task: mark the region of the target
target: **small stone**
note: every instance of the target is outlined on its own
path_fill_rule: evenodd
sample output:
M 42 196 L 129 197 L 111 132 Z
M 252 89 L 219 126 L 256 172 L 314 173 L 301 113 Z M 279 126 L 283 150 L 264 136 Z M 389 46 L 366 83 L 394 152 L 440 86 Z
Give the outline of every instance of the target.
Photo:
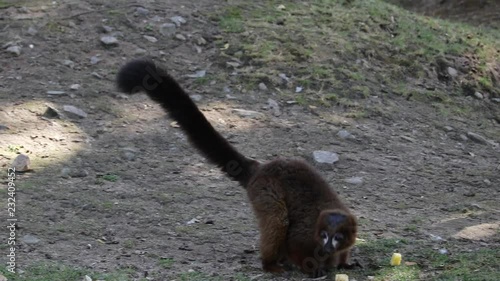
M 487 144 L 489 143 L 487 139 L 484 137 L 478 134 L 471 132 L 467 132 L 467 137 L 473 141 L 477 143 L 483 144 Z
M 315 151 L 313 152 L 313 156 L 314 160 L 318 163 L 321 163 L 332 164 L 340 160 L 337 154 L 332 152 L 326 151 Z
M 500 98 L 492 98 L 491 100 L 496 103 L 500 103 Z
M 197 45 L 203 46 L 207 44 L 207 42 L 202 36 L 198 36 L 200 37 L 197 37 L 196 41 Z
M 81 178 L 86 177 L 90 174 L 85 170 L 81 169 L 71 169 L 69 173 L 69 176 L 73 178 Z
M 348 178 L 344 180 L 345 182 L 350 184 L 359 185 L 363 183 L 363 178 L 361 177 L 350 177 L 352 178 Z
M 455 68 L 449 67 L 447 69 L 448 74 L 452 77 L 456 77 L 458 75 L 458 71 Z
M 45 92 L 49 95 L 54 96 L 59 96 L 64 95 L 67 93 L 64 91 L 57 91 L 52 90 Z
M 281 11 L 281 10 L 285 10 L 286 9 L 285 5 L 281 4 L 277 6 L 277 9 Z
M 173 16 L 175 17 L 171 17 L 170 20 L 178 27 L 182 26 L 181 25 L 186 23 L 187 22 L 186 19 L 181 16 Z
M 73 61 L 69 60 L 64 60 L 63 63 L 63 65 L 67 66 L 71 68 L 74 68 L 75 64 Z
M 74 106 L 70 105 L 64 105 L 63 108 L 63 110 L 67 113 L 69 117 L 74 118 L 85 118 L 87 117 L 87 113 L 86 113 L 82 110 Z
M 11 46 L 6 49 L 6 51 L 17 56 L 19 56 L 21 53 L 21 47 L 17 46 L 13 45 L 15 46 Z
M 149 10 L 145 8 L 141 7 L 137 7 L 136 10 L 135 15 L 138 16 L 147 16 L 149 14 Z
M 135 161 L 136 157 L 136 150 L 134 149 L 128 148 L 124 148 L 122 154 L 122 158 L 128 161 Z
M 144 35 L 143 38 L 144 38 L 150 42 L 152 43 L 156 43 L 158 40 L 158 39 L 152 36 L 146 35 Z
M 413 138 L 406 136 L 401 136 L 401 139 L 405 140 L 409 142 L 414 142 L 417 141 Z
M 59 118 L 60 116 L 59 112 L 56 109 L 52 107 L 48 106 L 46 110 L 43 114 L 42 116 L 48 118 Z
M 488 185 L 491 185 L 491 181 L 488 179 L 484 179 L 483 182 Z
M 161 25 L 160 26 L 160 34 L 167 37 L 172 37 L 176 32 L 176 25 L 172 23 L 165 23 Z
M 101 59 L 97 56 L 93 56 L 90 58 L 90 62 L 93 66 L 94 65 L 101 61 Z
M 15 169 L 16 172 L 25 172 L 30 170 L 30 159 L 27 155 L 21 154 L 19 154 L 14 160 L 11 166 L 11 167 Z
M 102 26 L 101 26 L 103 34 L 104 33 L 111 33 L 113 30 L 113 28 L 109 26 L 105 25 L 104 25 Z
M 190 96 L 192 100 L 197 101 L 197 102 L 201 101 L 203 97 L 201 95 L 195 94 L 196 95 L 192 95 Z
M 72 84 L 71 86 L 70 84 L 70 89 L 75 91 L 80 89 L 81 85 L 79 84 Z
M 92 76 L 98 79 L 102 79 L 100 80 L 104 79 L 103 76 L 102 76 L 96 72 L 92 72 L 91 75 Z
M 206 74 L 206 70 L 200 70 L 198 71 L 194 74 L 185 75 L 188 77 L 191 78 L 201 78 L 205 76 Z
M 264 117 L 264 114 L 260 113 L 260 112 L 248 110 L 240 109 L 234 109 L 231 111 L 241 117 L 247 118 L 251 118 L 258 119 Z
M 273 115 L 276 116 L 280 116 L 281 114 L 280 107 L 277 101 L 276 101 L 272 99 L 268 99 L 268 104 L 269 108 L 273 111 Z
M 33 235 L 28 234 L 28 235 L 23 236 L 21 239 L 21 241 L 27 244 L 36 244 L 40 242 L 40 239 Z
M 337 134 L 338 137 L 342 139 L 354 139 L 354 136 L 346 130 L 340 130 Z
M 278 76 L 285 81 L 288 82 L 290 81 L 290 78 L 285 75 L 287 74 L 282 73 L 281 72 Z
M 100 40 L 104 45 L 109 46 L 114 46 L 118 45 L 118 39 L 116 37 L 112 36 L 102 36 L 100 39 Z
M 303 87 L 297 86 L 295 92 L 298 93 L 302 92 L 303 91 Z
M 444 255 L 448 254 L 448 250 L 443 248 L 441 249 L 439 249 L 439 253 L 443 255 Z
M 263 83 L 261 81 L 258 86 L 259 90 L 263 91 L 267 91 L 268 90 L 267 86 Z
M 177 39 L 181 41 L 186 41 L 187 39 L 184 35 L 180 34 L 176 34 L 175 37 Z
M 477 99 L 483 99 L 484 98 L 483 94 L 482 94 L 479 92 L 475 92 L 474 95 Z
M 61 169 L 60 177 L 61 176 L 63 178 L 70 178 L 71 169 L 67 167 L 65 167 Z
M 147 53 L 147 50 L 140 48 L 138 48 L 134 50 L 133 53 L 133 54 L 138 56 L 143 55 Z
M 186 224 L 189 225 L 197 223 L 201 222 L 200 221 L 199 219 L 193 218 L 193 219 L 187 222 Z
M 444 130 L 447 132 L 451 132 L 454 131 L 454 128 L 450 126 L 444 126 Z
M 38 32 L 34 27 L 29 27 L 27 31 L 28 34 L 32 36 L 36 35 Z
M 92 281 L 92 278 L 87 275 L 86 274 L 83 280 L 84 281 Z

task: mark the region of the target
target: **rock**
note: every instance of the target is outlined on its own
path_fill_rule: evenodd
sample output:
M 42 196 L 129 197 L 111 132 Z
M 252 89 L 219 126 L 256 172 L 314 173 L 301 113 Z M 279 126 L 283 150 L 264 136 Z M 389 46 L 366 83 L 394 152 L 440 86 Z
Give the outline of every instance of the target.
M 177 39 L 181 41 L 186 41 L 187 39 L 184 35 L 180 34 L 176 34 L 175 37 Z
M 59 113 L 55 108 L 48 106 L 47 107 L 47 108 L 45 112 L 44 112 L 42 116 L 48 118 L 60 118 L 60 114 Z
M 75 64 L 73 61 L 69 60 L 63 60 L 63 65 L 67 66 L 71 68 L 74 68 Z
M 36 244 L 40 242 L 40 239 L 33 235 L 28 234 L 21 237 L 21 241 L 27 244 Z
M 16 172 L 25 172 L 31 170 L 30 165 L 30 159 L 27 155 L 21 154 L 19 154 L 14 160 L 11 166 L 11 167 L 15 169 Z
M 269 108 L 273 111 L 273 115 L 276 116 L 280 116 L 281 114 L 280 108 L 278 102 L 272 99 L 268 99 L 268 104 Z
M 85 170 L 81 169 L 70 169 L 69 176 L 73 178 L 81 178 L 86 177 L 90 174 Z
M 287 74 L 282 73 L 281 72 L 278 76 L 285 81 L 288 82 L 290 81 L 290 78 L 285 75 Z
M 201 95 L 195 94 L 196 95 L 192 95 L 190 96 L 192 100 L 197 101 L 197 102 L 201 101 L 203 97 Z
M 83 281 L 92 281 L 92 278 L 87 275 L 85 275 Z
M 200 220 L 196 218 L 193 218 L 193 219 L 187 222 L 186 224 L 189 225 L 193 224 L 201 222 L 200 221 Z
M 7 52 L 15 55 L 18 56 L 21 54 L 21 47 L 19 46 L 13 45 L 15 46 L 9 46 L 6 50 Z
M 30 26 L 27 31 L 28 34 L 32 36 L 36 35 L 38 32 L 35 28 Z
M 135 55 L 139 55 L 137 56 L 144 55 L 147 53 L 147 50 L 140 48 L 138 48 L 134 50 L 133 53 Z
M 474 96 L 479 99 L 483 99 L 484 98 L 483 94 L 480 93 L 480 92 L 476 92 L 475 91 Z
M 90 62 L 93 66 L 94 65 L 101 61 L 101 59 L 97 56 L 93 56 L 90 58 Z
M 57 91 L 52 90 L 45 92 L 49 95 L 54 96 L 59 96 L 64 95 L 67 93 L 64 91 Z
M 202 46 L 203 46 L 207 44 L 207 41 L 201 36 L 200 36 L 196 38 L 196 44 Z
M 448 250 L 443 248 L 441 249 L 439 249 L 439 253 L 443 255 L 444 255 L 448 254 Z
M 486 138 L 478 134 L 471 132 L 467 132 L 467 137 L 473 141 L 477 143 L 484 144 L 488 144 L 489 142 Z
M 61 169 L 60 177 L 61 176 L 63 178 L 68 178 L 70 177 L 71 169 L 67 167 L 65 167 Z
M 401 136 L 401 139 L 405 140 L 409 142 L 414 142 L 417 141 L 413 138 L 406 136 Z
M 491 181 L 488 179 L 484 179 L 483 182 L 488 185 L 491 185 Z
M 102 25 L 101 28 L 103 33 L 111 33 L 113 30 L 113 28 L 109 26 L 105 25 Z
M 122 151 L 122 157 L 124 160 L 131 161 L 135 161 L 136 158 L 136 154 L 137 150 L 133 148 L 123 148 Z
M 186 23 L 187 22 L 186 19 L 181 16 L 173 16 L 175 17 L 171 17 L 170 20 L 178 27 L 182 26 L 181 25 Z
M 87 117 L 87 113 L 86 113 L 82 110 L 74 106 L 70 105 L 65 105 L 64 104 L 63 109 L 69 117 L 74 118 L 85 118 Z
M 248 110 L 240 109 L 234 109 L 231 111 L 241 117 L 248 118 L 252 118 L 256 119 L 261 118 L 265 115 L 261 113 L 260 112 Z
M 447 132 L 451 132 L 454 131 L 454 128 L 450 126 L 444 126 L 444 130 Z
M 313 156 L 314 160 L 318 163 L 321 163 L 332 164 L 340 160 L 337 154 L 332 152 L 326 151 L 315 151 L 313 152 Z
M 112 36 L 102 36 L 100 39 L 101 43 L 105 45 L 106 46 L 117 46 L 118 44 L 118 39 L 116 37 Z
M 455 68 L 449 67 L 447 69 L 448 74 L 452 77 L 456 77 L 458 75 L 458 71 Z
M 348 178 L 344 180 L 345 182 L 350 184 L 359 185 L 363 183 L 363 178 L 361 177 L 350 177 L 352 178 Z
M 96 72 L 92 72 L 91 75 L 92 76 L 96 78 L 101 80 L 105 78 Z
M 206 74 L 206 70 L 200 70 L 198 71 L 194 74 L 185 75 L 188 77 L 191 78 L 201 78 L 205 76 Z
M 143 38 L 144 38 L 150 42 L 152 43 L 156 43 L 158 40 L 158 39 L 152 36 L 146 35 L 144 35 Z
M 342 139 L 354 139 L 354 136 L 346 130 L 340 130 L 337 134 L 338 137 Z
M 135 12 L 135 16 L 147 16 L 149 14 L 149 10 L 145 8 L 141 7 L 137 7 Z
M 302 92 L 303 91 L 303 87 L 297 86 L 295 92 L 298 93 Z
M 165 23 L 160 26 L 160 31 L 159 29 L 161 35 L 168 37 L 172 37 L 176 32 L 176 25 L 172 23 Z
M 81 86 L 80 84 L 72 84 L 71 86 L 70 84 L 70 89 L 74 91 L 79 90 Z
M 500 98 L 492 98 L 491 100 L 496 103 L 500 103 Z
M 267 86 L 263 83 L 261 81 L 258 86 L 259 90 L 263 91 L 267 91 L 268 90 Z

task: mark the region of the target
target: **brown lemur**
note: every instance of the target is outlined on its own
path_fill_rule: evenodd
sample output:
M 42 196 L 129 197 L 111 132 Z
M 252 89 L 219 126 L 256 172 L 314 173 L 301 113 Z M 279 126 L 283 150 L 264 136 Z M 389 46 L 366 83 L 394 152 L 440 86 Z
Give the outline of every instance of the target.
M 282 263 L 288 261 L 300 267 L 302 271 L 316 277 L 325 275 L 327 270 L 334 267 L 350 268 L 354 265 L 348 263 L 351 248 L 355 242 L 357 231 L 356 218 L 342 202 L 338 196 L 318 172 L 304 161 L 279 158 L 266 163 L 262 163 L 246 157 L 240 153 L 222 136 L 216 131 L 188 95 L 166 70 L 149 59 L 140 59 L 129 62 L 121 68 L 117 76 L 118 89 L 128 94 L 144 91 L 153 100 L 162 106 L 169 116 L 177 122 L 192 144 L 212 163 L 216 165 L 233 180 L 237 181 L 245 188 L 258 221 L 260 232 L 260 250 L 263 271 L 279 273 L 284 271 Z

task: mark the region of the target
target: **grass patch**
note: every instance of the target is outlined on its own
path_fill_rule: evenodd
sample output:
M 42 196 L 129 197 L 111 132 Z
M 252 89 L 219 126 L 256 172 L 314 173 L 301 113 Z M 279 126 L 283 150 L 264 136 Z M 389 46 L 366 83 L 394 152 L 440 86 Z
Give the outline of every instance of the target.
M 302 105 L 329 104 L 328 99 L 365 99 L 372 95 L 380 95 L 383 86 L 385 92 L 400 92 L 404 97 L 413 92 L 419 102 L 448 102 L 448 96 L 422 88 L 422 82 L 442 57 L 449 60 L 471 58 L 473 71 L 459 73 L 461 77 L 448 84 L 441 82 L 445 92 L 461 92 L 460 82 L 465 80 L 478 90 L 488 92 L 493 96 L 500 95 L 499 89 L 494 89 L 488 67 L 500 61 L 500 34 L 491 29 L 422 16 L 380 0 L 335 1 L 329 0 L 313 0 L 283 4 L 285 8 L 278 8 L 283 1 L 267 1 L 258 5 L 247 1 L 235 1 L 216 17 L 225 35 L 220 41 L 231 47 L 222 50 L 222 58 L 231 58 L 235 53 L 244 64 L 241 68 L 240 82 L 254 90 L 260 82 L 274 85 L 287 98 L 292 98 Z M 364 116 L 367 111 L 352 109 L 345 112 L 354 116 Z M 286 73 L 291 79 L 286 85 L 277 77 L 277 73 Z M 296 86 L 304 87 L 303 93 L 297 95 L 293 92 Z
M 159 265 L 163 268 L 167 269 L 171 268 L 174 262 L 174 259 L 170 258 L 161 258 L 158 262 Z
M 118 181 L 119 177 L 119 176 L 115 174 L 111 174 L 110 173 L 100 176 L 100 178 L 106 181 L 114 182 Z

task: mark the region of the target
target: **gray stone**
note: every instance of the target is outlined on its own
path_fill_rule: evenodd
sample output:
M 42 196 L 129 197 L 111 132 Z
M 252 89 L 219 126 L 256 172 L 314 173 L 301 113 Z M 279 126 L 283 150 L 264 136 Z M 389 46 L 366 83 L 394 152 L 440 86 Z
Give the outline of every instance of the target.
M 205 76 L 206 74 L 206 70 L 200 70 L 198 71 L 194 74 L 185 75 L 188 77 L 191 78 L 201 78 Z
M 21 154 L 19 154 L 14 160 L 11 166 L 11 167 L 15 169 L 16 172 L 25 172 L 30 170 L 30 159 L 27 155 Z
M 480 92 L 476 92 L 475 91 L 474 96 L 479 99 L 483 99 L 484 98 L 483 94 L 480 93 Z
M 27 244 L 36 244 L 40 242 L 40 239 L 33 235 L 29 234 L 28 234 L 21 237 L 21 241 Z
M 170 20 L 178 27 L 182 26 L 181 25 L 186 23 L 187 22 L 186 19 L 181 16 L 173 16 L 175 17 L 171 17 Z
M 140 16 L 147 16 L 149 14 L 149 10 L 145 8 L 141 7 L 137 7 L 136 10 L 135 15 Z
M 197 102 L 202 100 L 203 97 L 201 95 L 195 94 L 190 96 L 192 100 L 197 101 Z
M 19 46 L 13 45 L 15 46 L 9 46 L 6 50 L 7 52 L 15 55 L 18 56 L 21 54 L 21 47 Z
M 172 37 L 176 32 L 176 25 L 172 23 L 165 23 L 161 25 L 160 26 L 160 34 L 167 37 Z
M 113 30 L 113 28 L 109 26 L 105 25 L 104 25 L 101 27 L 103 32 L 106 33 L 111 33 Z
M 454 128 L 450 126 L 444 126 L 444 130 L 448 132 L 450 132 L 454 131 Z
M 69 60 L 64 60 L 63 63 L 63 65 L 67 66 L 71 68 L 74 68 L 75 64 L 73 61 Z
M 107 46 L 114 46 L 118 45 L 118 39 L 116 37 L 112 36 L 102 36 L 100 39 L 101 43 L 102 43 Z
M 303 87 L 297 86 L 295 92 L 298 93 L 302 92 L 303 91 Z
M 48 106 L 46 110 L 43 114 L 42 116 L 48 118 L 59 118 L 60 116 L 59 112 L 56 109 L 52 107 Z
M 354 137 L 353 135 L 346 130 L 340 130 L 337 134 L 338 137 L 342 139 L 353 139 Z
M 186 41 L 187 39 L 184 35 L 180 34 L 176 34 L 175 37 L 177 39 L 181 41 Z
M 147 50 L 140 48 L 138 48 L 134 50 L 133 53 L 135 55 L 143 55 L 147 53 Z
M 124 147 L 126 148 L 122 148 L 122 157 L 124 160 L 131 161 L 135 161 L 136 157 L 137 150 L 134 148 L 128 147 Z
M 74 91 L 79 90 L 81 86 L 80 84 L 72 84 L 71 86 L 70 84 L 70 89 Z
M 207 42 L 202 36 L 198 36 L 200 37 L 197 37 L 196 41 L 197 45 L 203 46 L 207 44 Z
M 267 86 L 263 83 L 261 81 L 258 86 L 259 90 L 263 91 L 267 91 L 268 90 Z
M 409 142 L 414 142 L 417 141 L 413 138 L 406 136 L 401 136 L 401 139 L 405 140 Z
M 268 99 L 268 105 L 269 107 L 272 111 L 274 116 L 280 116 L 281 114 L 280 107 L 276 100 L 270 99 Z
M 260 113 L 260 112 L 248 110 L 240 109 L 234 109 L 231 111 L 241 117 L 247 118 L 251 118 L 258 119 L 264 117 L 264 114 Z
M 64 104 L 63 109 L 68 116 L 72 118 L 85 118 L 87 117 L 87 113 L 86 113 L 82 110 L 74 106 L 70 105 L 65 105 Z
M 144 38 L 150 42 L 152 43 L 156 43 L 158 40 L 158 39 L 152 36 L 146 35 L 144 35 L 143 38 Z
M 97 56 L 93 56 L 90 58 L 90 62 L 93 66 L 94 65 L 101 61 L 101 59 Z
M 486 138 L 478 134 L 471 132 L 467 132 L 467 137 L 473 141 L 477 143 L 484 144 L 488 144 L 489 142 Z
M 352 178 L 348 178 L 344 180 L 345 182 L 350 184 L 359 185 L 363 183 L 363 178 L 361 177 L 350 177 Z
M 69 175 L 70 177 L 75 178 L 81 178 L 86 177 L 90 174 L 85 170 L 81 169 L 71 169 Z
M 290 81 L 290 78 L 285 75 L 287 74 L 282 73 L 281 72 L 278 76 L 285 81 L 288 82 Z
M 500 103 L 500 98 L 492 98 L 491 100 L 496 103 Z
M 65 167 L 61 169 L 60 177 L 61 176 L 63 178 L 70 178 L 71 169 L 67 167 Z
M 59 96 L 64 95 L 67 93 L 64 91 L 59 91 L 52 90 L 45 92 L 49 95 L 54 96 Z
M 32 36 L 36 35 L 38 32 L 34 27 L 29 27 L 27 31 L 28 34 Z
M 313 157 L 314 159 L 317 163 L 321 163 L 332 164 L 340 160 L 337 154 L 329 151 L 315 151 L 313 152 Z
M 458 71 L 455 68 L 449 67 L 447 69 L 448 74 L 452 77 L 456 77 L 458 75 Z
M 92 72 L 91 75 L 92 76 L 96 78 L 101 80 L 104 79 L 102 75 L 101 75 L 96 72 Z

